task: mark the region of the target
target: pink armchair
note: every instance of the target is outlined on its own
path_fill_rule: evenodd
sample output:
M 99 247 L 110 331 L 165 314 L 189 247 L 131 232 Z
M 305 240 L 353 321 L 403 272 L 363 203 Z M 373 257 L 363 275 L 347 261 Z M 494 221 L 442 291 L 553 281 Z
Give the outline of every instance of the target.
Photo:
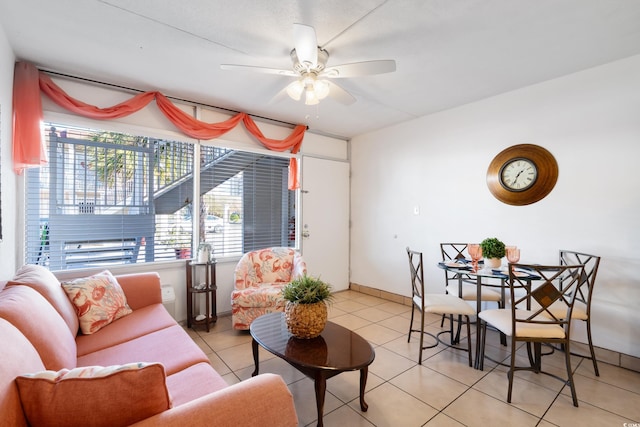
M 249 329 L 251 322 L 256 318 L 264 314 L 279 311 L 284 311 L 285 302 L 282 296 L 282 288 L 292 280 L 297 277 L 303 276 L 306 272 L 306 265 L 301 255 L 294 248 L 280 247 L 273 247 L 245 253 L 239 261 L 235 270 L 235 288 L 231 295 L 232 315 L 232 322 L 235 329 L 244 330 Z

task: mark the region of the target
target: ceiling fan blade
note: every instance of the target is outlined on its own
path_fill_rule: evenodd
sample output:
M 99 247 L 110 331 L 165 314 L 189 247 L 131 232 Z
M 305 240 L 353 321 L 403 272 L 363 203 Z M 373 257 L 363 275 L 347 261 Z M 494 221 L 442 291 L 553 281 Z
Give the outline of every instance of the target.
M 379 74 L 394 72 L 396 69 L 396 64 L 394 60 L 376 60 L 372 61 L 368 61 L 345 64 L 333 66 L 325 69 L 318 77 L 339 78 L 347 78 Z
M 329 96 L 342 104 L 349 105 L 353 104 L 357 100 L 351 94 L 341 87 L 335 83 L 328 81 L 330 87 Z
M 294 45 L 299 62 L 310 68 L 315 68 L 317 64 L 317 52 L 318 48 L 316 35 L 314 27 L 302 24 L 294 23 L 293 27 Z
M 221 64 L 220 68 L 224 70 L 241 71 L 246 71 L 259 73 L 266 74 L 274 74 L 278 75 L 298 77 L 300 75 L 292 70 L 277 69 L 262 67 L 244 65 L 228 64 Z
M 279 103 L 289 98 L 287 92 L 287 90 L 288 86 L 286 86 L 283 88 L 270 99 L 267 104 L 269 105 L 273 105 L 274 104 Z

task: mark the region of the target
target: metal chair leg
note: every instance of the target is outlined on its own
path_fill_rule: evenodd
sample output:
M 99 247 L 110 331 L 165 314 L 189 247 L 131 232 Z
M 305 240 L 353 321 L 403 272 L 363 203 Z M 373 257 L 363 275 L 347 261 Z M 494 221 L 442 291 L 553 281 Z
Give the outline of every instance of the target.
M 587 336 L 588 344 L 594 369 L 595 375 L 599 377 L 599 372 L 597 364 L 597 362 L 593 345 L 592 341 L 591 328 L 591 324 L 589 320 L 587 320 Z
M 570 388 L 572 396 L 573 404 L 576 407 L 578 407 L 578 401 L 573 378 L 573 374 L 571 366 L 571 361 L 570 344 L 567 342 L 565 354 L 565 359 L 568 378 L 567 382 Z
M 531 342 L 527 342 L 526 345 L 527 353 L 530 365 L 533 368 L 535 368 L 537 364 L 538 358 L 542 357 L 536 353 L 535 355 L 532 353 L 531 348 Z M 534 372 L 539 373 L 539 369 Z M 536 349 L 537 351 L 537 346 Z M 540 352 L 541 354 L 541 349 Z
M 477 355 L 476 353 L 477 365 L 477 369 L 482 371 L 484 367 L 485 347 L 486 339 L 487 323 L 483 321 L 478 318 L 476 321 L 481 321 L 480 335 L 478 338 L 477 336 L 478 344 L 476 347 Z
M 410 341 L 413 325 L 414 315 L 415 306 L 413 305 L 412 304 L 411 317 L 409 329 L 408 338 L 407 342 L 409 343 Z
M 423 340 L 424 342 L 424 312 L 425 311 L 421 310 L 421 321 L 420 336 L 419 353 L 418 364 L 422 365 Z
M 467 337 L 468 357 L 469 367 L 472 367 L 472 353 L 471 340 L 471 336 L 470 321 L 469 316 L 465 316 L 466 320 L 467 332 Z
M 511 403 L 513 384 L 516 362 L 516 342 L 515 337 L 512 336 L 511 345 L 510 368 L 507 374 L 509 382 L 508 384 L 508 388 L 507 403 Z

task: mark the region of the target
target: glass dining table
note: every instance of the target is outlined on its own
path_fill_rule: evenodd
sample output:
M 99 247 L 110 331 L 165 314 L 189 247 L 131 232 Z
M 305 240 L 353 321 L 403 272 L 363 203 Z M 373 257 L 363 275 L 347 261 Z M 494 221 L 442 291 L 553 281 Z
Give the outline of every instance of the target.
M 508 286 L 509 273 L 506 268 L 493 269 L 484 267 L 482 261 L 478 264 L 477 268 L 473 268 L 471 260 L 460 259 L 455 261 L 438 262 L 438 267 L 447 271 L 454 273 L 458 279 L 459 287 L 458 294 L 462 296 L 462 289 L 463 283 L 475 283 L 477 292 L 476 301 L 476 313 L 482 312 L 482 289 L 498 289 L 501 295 L 501 307 L 504 308 Z M 480 356 L 480 340 L 479 340 L 481 325 L 477 318 L 476 320 L 476 346 L 474 368 L 479 369 L 481 365 Z M 518 270 L 515 273 L 531 287 L 531 281 L 541 278 L 522 270 Z M 501 333 L 501 344 L 506 346 L 506 337 Z

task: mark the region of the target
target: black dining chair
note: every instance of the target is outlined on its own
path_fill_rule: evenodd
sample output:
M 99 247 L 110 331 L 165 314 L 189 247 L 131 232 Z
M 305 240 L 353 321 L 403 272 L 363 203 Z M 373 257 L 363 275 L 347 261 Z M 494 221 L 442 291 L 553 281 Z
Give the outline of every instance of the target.
M 477 297 L 476 279 L 462 273 L 454 272 L 448 270 L 444 270 L 445 278 L 445 288 L 447 293 L 457 296 L 466 301 L 476 301 Z M 468 244 L 464 243 L 440 243 L 441 254 L 443 262 L 465 260 L 471 260 L 466 251 Z M 483 287 L 481 297 L 482 301 L 497 303 L 498 307 L 503 307 L 502 296 L 498 290 L 488 287 Z M 462 277 L 462 292 L 460 292 L 460 285 L 459 280 L 461 275 Z
M 469 316 L 475 315 L 475 310 L 462 299 L 454 295 L 425 293 L 424 287 L 423 256 L 422 252 L 414 251 L 406 247 L 410 267 L 412 291 L 412 309 L 407 342 L 410 342 L 412 332 L 420 332 L 420 343 L 418 363 L 422 364 L 422 353 L 424 349 L 436 347 L 440 343 L 452 348 L 468 351 L 468 364 L 472 366 L 471 334 Z M 454 331 L 453 324 L 453 315 L 460 319 L 465 318 L 467 334 L 467 349 L 454 345 L 453 340 L 450 345 L 439 338 L 441 334 L 449 333 L 453 337 Z M 425 331 L 425 316 L 428 312 L 439 315 L 450 315 L 452 319 L 449 328 L 440 332 L 435 335 Z M 420 313 L 420 329 L 413 329 L 414 315 L 416 308 Z M 436 343 L 424 346 L 424 335 L 432 337 Z
M 449 271 L 451 270 L 444 270 L 445 282 L 445 293 L 457 296 L 466 301 L 477 301 L 477 280 L 464 273 Z M 467 252 L 468 243 L 440 243 L 442 262 L 464 262 L 471 259 Z M 483 287 L 481 295 L 481 301 L 486 302 L 495 302 L 499 308 L 504 306 L 501 293 L 496 288 L 490 287 Z M 460 329 L 460 322 L 458 325 L 458 333 L 452 336 L 452 344 L 456 344 Z M 442 316 L 440 327 L 443 327 L 446 316 Z
M 491 325 L 511 339 L 511 351 L 508 375 L 509 380 L 507 402 L 511 403 L 514 375 L 516 371 L 527 370 L 548 375 L 562 381 L 570 387 L 574 406 L 578 407 L 578 402 L 571 368 L 570 341 L 571 318 L 585 274 L 584 265 L 547 265 L 509 264 L 509 277 L 508 282 L 510 297 L 510 308 L 484 310 L 477 314 L 482 323 L 480 341 L 480 369 L 482 369 L 485 355 L 487 325 Z M 565 360 L 567 375 L 566 379 L 542 370 L 541 359 L 541 347 L 543 343 L 562 346 L 565 350 Z M 525 342 L 530 364 L 529 366 L 516 366 L 517 343 Z M 563 303 L 564 310 L 560 314 L 550 307 Z M 534 288 L 530 279 L 531 275 L 539 277 Z M 522 269 L 529 273 L 521 273 Z M 530 351 L 533 344 L 533 353 Z
M 559 256 L 560 264 L 565 265 L 570 265 L 583 264 L 585 267 L 584 275 L 577 294 L 574 309 L 572 313 L 573 319 L 584 321 L 586 325 L 586 334 L 590 357 L 583 354 L 571 353 L 575 356 L 578 356 L 592 361 L 595 375 L 599 377 L 599 372 L 593 344 L 591 329 L 591 312 L 592 298 L 598 269 L 600 261 L 599 256 L 579 252 L 564 250 L 559 250 Z M 558 302 L 556 305 L 560 311 L 559 316 L 563 308 Z

